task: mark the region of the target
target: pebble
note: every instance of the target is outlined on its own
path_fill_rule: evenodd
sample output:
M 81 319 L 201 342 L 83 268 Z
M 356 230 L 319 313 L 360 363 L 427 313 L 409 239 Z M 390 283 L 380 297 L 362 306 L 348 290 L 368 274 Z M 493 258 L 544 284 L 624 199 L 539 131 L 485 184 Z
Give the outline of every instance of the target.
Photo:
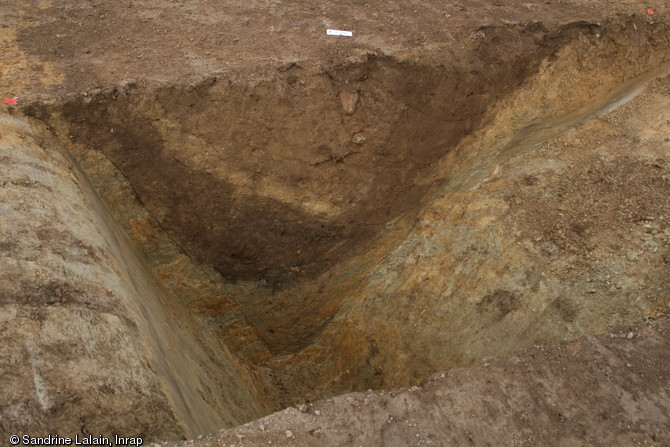
M 341 103 L 343 109 L 346 114 L 350 115 L 355 112 L 359 97 L 357 92 L 348 92 L 344 91 L 340 92 L 339 96 Z
M 363 134 L 359 133 L 357 133 L 352 136 L 352 142 L 357 145 L 361 145 L 365 143 L 366 142 L 366 138 Z
M 291 430 L 286 430 L 286 434 L 287 438 L 293 438 L 293 434 Z

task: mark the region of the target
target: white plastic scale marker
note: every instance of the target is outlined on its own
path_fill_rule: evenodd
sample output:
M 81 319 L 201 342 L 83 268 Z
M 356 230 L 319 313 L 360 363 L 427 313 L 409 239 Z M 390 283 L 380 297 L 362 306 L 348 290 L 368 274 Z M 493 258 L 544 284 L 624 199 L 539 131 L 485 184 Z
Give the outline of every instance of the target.
M 350 37 L 354 36 L 352 31 L 348 31 L 331 29 L 327 29 L 327 35 L 332 36 L 343 36 Z

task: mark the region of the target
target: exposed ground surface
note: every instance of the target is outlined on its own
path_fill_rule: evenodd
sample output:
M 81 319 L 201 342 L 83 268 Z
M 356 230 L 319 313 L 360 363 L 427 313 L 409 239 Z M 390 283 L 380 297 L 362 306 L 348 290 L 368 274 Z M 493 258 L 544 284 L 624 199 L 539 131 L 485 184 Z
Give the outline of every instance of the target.
M 667 342 L 670 326 L 666 316 L 650 325 L 640 328 L 623 328 L 610 334 L 541 347 L 537 346 L 491 362 L 480 368 L 458 369 L 432 377 L 424 386 L 386 392 L 374 391 L 355 393 L 288 409 L 245 425 L 193 441 L 168 445 L 184 447 L 260 446 L 271 445 L 294 446 L 570 446 L 664 446 L 669 444 L 668 424 L 670 373 L 670 355 Z
M 369 2 L 65 1 L 51 2 L 0 2 L 2 59 L 0 87 L 20 105 L 2 109 L 1 181 L 0 360 L 0 437 L 19 432 L 141 435 L 148 440 L 175 440 L 238 425 L 284 407 L 353 391 L 415 386 L 442 370 L 473 366 L 529 346 L 595 334 L 665 315 L 670 307 L 670 38 L 665 1 L 650 5 L 633 2 Z M 270 417 L 268 434 L 257 423 L 208 444 L 276 442 L 389 445 L 430 445 L 490 445 L 545 445 L 560 437 L 565 445 L 666 445 L 669 431 L 666 316 L 629 339 L 591 338 L 508 357 L 482 369 L 461 369 L 416 391 L 346 397 L 323 404 L 323 438 L 304 435 L 314 421 L 297 410 Z M 429 420 L 441 408 L 434 426 L 399 432 L 393 399 L 417 399 L 413 417 Z M 353 29 L 354 38 L 325 37 L 325 28 Z M 369 407 L 342 403 L 369 398 Z

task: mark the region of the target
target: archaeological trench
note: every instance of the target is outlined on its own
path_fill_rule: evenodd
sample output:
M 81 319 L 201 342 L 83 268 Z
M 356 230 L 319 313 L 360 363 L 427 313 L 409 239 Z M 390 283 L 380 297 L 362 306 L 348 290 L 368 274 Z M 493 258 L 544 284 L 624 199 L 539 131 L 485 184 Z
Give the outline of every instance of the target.
M 124 436 L 174 446 L 304 445 L 309 446 L 670 446 L 670 2 L 464 2 L 278 2 L 29 0 L 0 3 L 4 97 L 0 127 L 0 445 L 8 445 L 12 436 L 85 438 Z M 353 37 L 327 37 L 325 28 L 354 29 Z

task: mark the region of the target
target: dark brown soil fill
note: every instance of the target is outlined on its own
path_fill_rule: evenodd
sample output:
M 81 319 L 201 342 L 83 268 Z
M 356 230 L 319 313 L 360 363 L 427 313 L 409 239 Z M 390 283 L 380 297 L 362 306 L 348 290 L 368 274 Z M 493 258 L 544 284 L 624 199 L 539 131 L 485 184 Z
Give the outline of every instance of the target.
M 429 66 L 368 55 L 364 62 L 325 69 L 325 73 L 311 73 L 294 64 L 268 81 L 239 86 L 225 79 L 213 78 L 194 86 L 145 90 L 132 86 L 71 101 L 62 106 L 63 117 L 70 123 L 68 131 L 72 138 L 103 152 L 132 183 L 137 196 L 188 255 L 200 263 L 212 265 L 228 280 L 264 279 L 272 283 L 312 277 L 368 247 L 368 242 L 384 225 L 402 214 L 416 212 L 430 186 L 421 181 L 436 162 L 449 154 L 462 137 L 477 127 L 487 108 L 520 85 L 550 50 L 534 44 L 534 39 L 503 30 L 491 35 L 468 67 Z M 264 182 L 280 183 L 298 198 L 284 202 L 261 191 Z M 495 44 L 505 41 L 512 65 L 490 64 Z M 245 177 L 245 185 L 234 185 L 212 162 Z M 327 203 L 333 210 L 316 212 L 304 203 L 311 196 Z M 347 110 L 341 96 L 352 95 L 353 110 Z M 190 163 L 186 157 L 205 158 L 204 164 Z M 182 148 L 182 154 L 174 154 L 166 145 Z M 366 139 L 362 145 L 354 140 L 361 136 Z

